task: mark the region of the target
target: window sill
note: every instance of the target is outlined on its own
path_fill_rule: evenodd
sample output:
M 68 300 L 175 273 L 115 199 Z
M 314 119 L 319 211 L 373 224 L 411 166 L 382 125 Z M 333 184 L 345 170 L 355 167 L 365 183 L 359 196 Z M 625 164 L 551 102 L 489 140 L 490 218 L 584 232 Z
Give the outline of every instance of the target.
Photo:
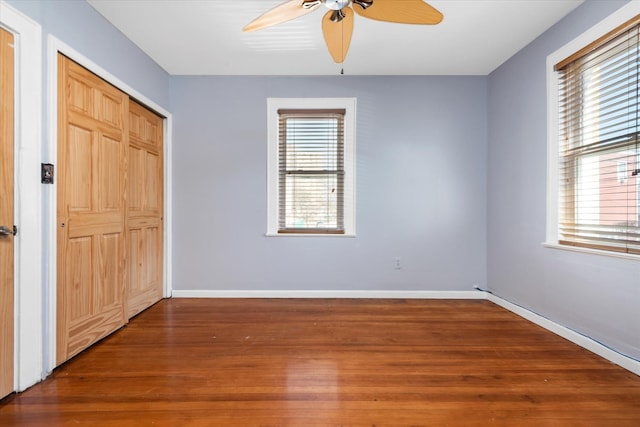
M 357 236 L 353 233 L 336 234 L 326 233 L 282 233 L 266 232 L 264 237 L 302 237 L 335 238 L 354 238 Z
M 640 261 L 640 255 L 630 254 L 619 252 L 600 250 L 580 247 L 574 246 L 562 245 L 557 243 L 543 242 L 542 246 L 547 248 L 563 250 L 574 252 L 586 253 L 586 254 L 606 256 L 610 257 L 626 259 L 629 260 Z

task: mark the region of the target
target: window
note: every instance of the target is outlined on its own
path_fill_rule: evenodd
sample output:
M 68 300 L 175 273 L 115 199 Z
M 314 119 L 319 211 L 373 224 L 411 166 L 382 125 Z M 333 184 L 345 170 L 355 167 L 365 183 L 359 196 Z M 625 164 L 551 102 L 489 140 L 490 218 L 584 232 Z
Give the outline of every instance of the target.
M 351 236 L 355 234 L 354 213 L 354 161 L 355 147 L 354 140 L 355 98 L 292 99 L 270 98 L 268 102 L 268 226 L 267 235 L 320 235 Z
M 558 156 L 554 162 L 557 175 L 557 230 L 554 240 L 561 245 L 640 255 L 640 178 L 638 174 L 640 167 L 640 14 L 600 38 L 554 65 L 555 77 L 557 84 L 557 122 L 558 142 L 552 155 Z

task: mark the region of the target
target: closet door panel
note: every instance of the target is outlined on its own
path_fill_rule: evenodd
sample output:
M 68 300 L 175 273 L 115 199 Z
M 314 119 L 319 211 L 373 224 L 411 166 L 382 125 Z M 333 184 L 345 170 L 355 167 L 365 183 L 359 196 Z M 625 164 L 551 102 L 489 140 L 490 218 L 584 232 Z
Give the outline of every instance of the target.
M 126 117 L 129 101 L 125 94 L 64 56 L 59 56 L 58 121 L 58 153 L 57 272 L 57 364 L 62 363 L 123 325 L 126 320 L 124 306 L 126 207 L 126 171 L 128 148 L 128 133 Z
M 127 217 L 129 258 L 126 291 L 127 309 L 127 316 L 131 318 L 163 297 L 163 168 L 163 135 L 162 131 L 163 119 L 139 104 L 131 101 L 129 113 L 129 161 L 128 176 L 129 180 Z

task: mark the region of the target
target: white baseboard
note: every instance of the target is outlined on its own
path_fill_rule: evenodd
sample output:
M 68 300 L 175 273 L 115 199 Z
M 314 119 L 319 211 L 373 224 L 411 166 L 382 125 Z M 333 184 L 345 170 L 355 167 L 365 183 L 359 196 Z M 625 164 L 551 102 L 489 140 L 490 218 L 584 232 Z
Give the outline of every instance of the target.
M 357 290 L 351 291 L 329 290 L 304 291 L 290 290 L 238 291 L 226 290 L 222 291 L 214 290 L 173 290 L 172 297 L 179 298 L 317 298 L 397 299 L 486 299 L 574 343 L 635 374 L 640 376 L 640 361 L 621 354 L 586 336 L 552 321 L 529 310 L 501 298 L 491 293 L 477 290 L 469 291 L 373 291 Z
M 563 326 L 535 313 L 520 306 L 514 304 L 490 293 L 486 293 L 488 300 L 530 321 L 582 347 L 625 369 L 634 373 L 640 376 L 640 361 L 621 354 L 592 339 L 573 330 Z
M 377 291 L 355 290 L 351 291 L 329 290 L 304 291 L 302 290 L 268 290 L 262 291 L 258 290 L 242 291 L 222 290 L 224 291 L 212 290 L 172 290 L 172 297 L 179 298 L 316 298 L 348 298 L 361 299 L 365 298 L 376 299 L 486 299 L 485 293 L 474 291 Z

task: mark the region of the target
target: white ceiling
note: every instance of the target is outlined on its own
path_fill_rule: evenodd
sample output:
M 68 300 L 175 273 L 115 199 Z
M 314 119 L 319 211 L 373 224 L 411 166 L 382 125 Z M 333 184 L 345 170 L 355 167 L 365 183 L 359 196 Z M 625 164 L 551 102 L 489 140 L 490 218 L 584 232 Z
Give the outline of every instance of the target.
M 319 10 L 298 19 L 253 33 L 243 33 L 242 28 L 254 18 L 284 1 L 276 0 L 87 0 L 91 5 L 170 74 L 175 75 L 336 75 L 343 68 L 346 75 L 487 75 L 579 5 L 584 0 L 435 0 L 427 2 L 443 13 L 444 21 L 436 26 L 405 25 L 370 20 L 356 15 L 352 43 L 344 65 L 334 63 L 326 49 L 321 30 L 321 20 L 324 10 Z

